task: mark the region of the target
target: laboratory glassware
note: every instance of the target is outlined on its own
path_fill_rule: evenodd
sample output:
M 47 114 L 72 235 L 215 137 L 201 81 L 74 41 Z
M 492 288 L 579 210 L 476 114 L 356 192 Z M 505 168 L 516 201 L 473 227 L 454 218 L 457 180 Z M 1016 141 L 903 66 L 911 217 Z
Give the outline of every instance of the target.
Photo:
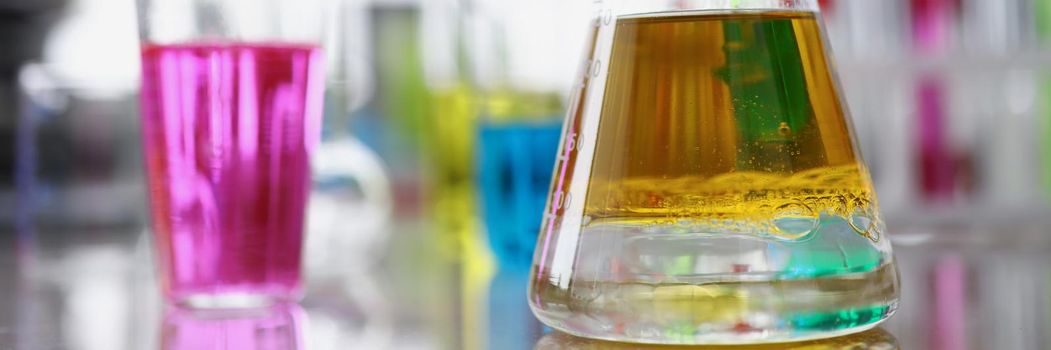
M 890 317 L 898 305 L 897 271 L 869 175 L 857 147 L 826 44 L 816 0 L 765 1 L 632 1 L 596 0 L 595 36 L 577 93 L 567 117 L 542 229 L 537 245 L 529 293 L 530 306 L 541 321 L 559 330 L 586 337 L 642 343 L 705 344 L 764 343 L 832 337 L 867 330 Z

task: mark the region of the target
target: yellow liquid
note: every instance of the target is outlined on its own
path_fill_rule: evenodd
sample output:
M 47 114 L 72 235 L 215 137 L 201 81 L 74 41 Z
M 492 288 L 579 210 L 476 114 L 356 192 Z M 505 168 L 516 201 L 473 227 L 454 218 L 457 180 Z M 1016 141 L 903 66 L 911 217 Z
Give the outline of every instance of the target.
M 585 213 L 593 224 L 672 224 L 686 221 L 710 230 L 771 235 L 786 238 L 800 238 L 822 213 L 844 217 L 859 213 L 872 220 L 851 221 L 860 234 L 868 235 L 875 215 L 872 185 L 851 141 L 849 129 L 824 52 L 820 28 L 813 14 L 796 12 L 765 12 L 630 18 L 618 21 Z
M 465 85 L 460 85 L 450 88 L 431 91 L 429 96 L 431 125 L 427 144 L 424 150 L 425 162 L 429 165 L 427 177 L 430 183 L 431 210 L 434 222 L 434 228 L 443 238 L 443 243 L 439 248 L 451 256 L 460 256 L 477 234 L 476 200 L 477 196 L 473 179 L 476 140 L 474 131 L 477 113 L 475 106 L 475 93 Z

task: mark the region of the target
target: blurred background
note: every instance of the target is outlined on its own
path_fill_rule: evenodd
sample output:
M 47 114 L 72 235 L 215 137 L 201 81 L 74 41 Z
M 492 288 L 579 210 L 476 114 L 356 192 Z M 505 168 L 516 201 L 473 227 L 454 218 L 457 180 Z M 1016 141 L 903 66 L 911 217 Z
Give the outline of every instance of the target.
M 0 349 L 104 349 L 199 348 L 216 334 L 251 337 L 266 333 L 275 348 L 295 348 L 530 349 L 548 331 L 531 316 L 523 295 L 566 108 L 578 83 L 593 12 L 588 0 L 342 0 L 328 44 L 329 65 L 325 137 L 316 157 L 307 254 L 308 294 L 303 303 L 222 322 L 164 311 L 156 294 L 149 250 L 138 109 L 139 62 L 134 0 L 0 0 L 0 195 Z M 901 310 L 884 328 L 902 349 L 1041 349 L 1051 342 L 1051 78 L 1051 0 L 821 0 L 834 55 L 862 151 L 869 163 L 900 264 L 904 290 Z M 556 349 L 561 338 L 548 336 L 541 343 Z

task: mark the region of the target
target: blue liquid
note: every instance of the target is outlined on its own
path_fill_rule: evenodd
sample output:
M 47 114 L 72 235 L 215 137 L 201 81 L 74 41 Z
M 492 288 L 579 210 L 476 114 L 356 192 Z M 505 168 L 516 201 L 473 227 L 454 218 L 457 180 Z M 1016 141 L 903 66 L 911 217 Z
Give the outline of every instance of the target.
M 531 263 L 550 185 L 550 180 L 560 140 L 562 124 L 559 119 L 537 123 L 481 124 L 479 131 L 480 150 L 478 154 L 479 184 L 481 192 L 483 215 L 490 245 L 502 268 L 528 269 Z

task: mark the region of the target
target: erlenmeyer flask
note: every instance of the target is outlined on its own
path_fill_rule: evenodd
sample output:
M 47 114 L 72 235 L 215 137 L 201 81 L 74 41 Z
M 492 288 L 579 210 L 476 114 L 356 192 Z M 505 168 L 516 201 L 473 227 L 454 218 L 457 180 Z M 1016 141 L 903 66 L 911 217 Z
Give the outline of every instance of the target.
M 631 342 L 696 344 L 777 342 L 829 337 L 872 328 L 895 312 L 898 295 L 897 273 L 868 172 L 858 152 L 827 52 L 816 0 L 697 0 L 691 1 L 599 0 L 593 49 L 573 109 L 569 112 L 543 227 L 537 246 L 529 298 L 535 314 L 546 324 L 575 335 Z

